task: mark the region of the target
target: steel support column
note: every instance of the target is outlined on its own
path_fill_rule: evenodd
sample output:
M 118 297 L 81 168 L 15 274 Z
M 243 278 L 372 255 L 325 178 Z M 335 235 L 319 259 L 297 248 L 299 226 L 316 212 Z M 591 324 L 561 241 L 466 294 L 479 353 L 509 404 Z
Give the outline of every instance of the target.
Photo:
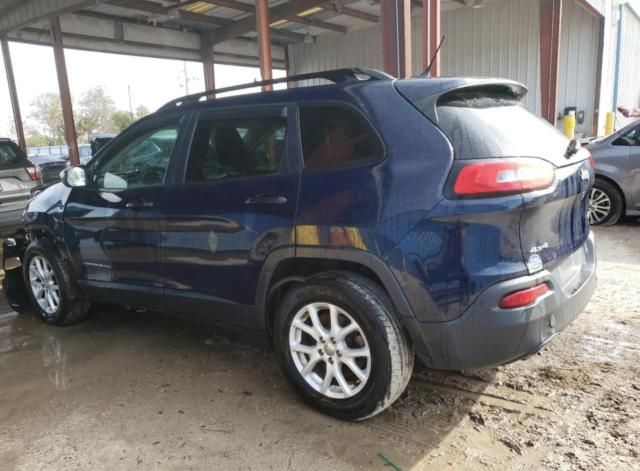
M 13 113 L 15 128 L 19 146 L 26 152 L 26 143 L 18 98 L 15 80 L 8 41 L 5 35 L 0 40 L 5 67 L 8 86 Z
M 201 40 L 202 44 L 202 57 L 204 77 L 205 90 L 211 90 L 215 89 L 214 52 L 213 46 L 208 39 L 203 37 Z
M 271 45 L 269 22 L 269 13 L 268 0 L 256 0 L 256 28 L 258 40 L 258 47 L 260 68 L 262 80 L 268 80 L 272 79 L 272 68 Z M 270 85 L 263 86 L 263 91 L 270 91 L 274 88 Z
M 430 76 L 435 77 L 439 77 L 441 73 L 441 67 L 440 54 L 433 59 L 439 45 L 441 38 L 441 0 L 422 0 L 422 14 L 421 18 L 422 24 L 422 67 L 424 71 L 433 60 L 433 63 L 430 70 Z
M 546 119 L 552 124 L 556 125 L 558 85 L 561 26 L 562 0 L 540 0 L 540 33 L 541 93 L 542 117 Z
M 596 79 L 594 95 L 594 116 L 592 132 L 594 136 L 598 136 L 601 100 L 601 92 L 603 72 L 604 47 L 605 35 L 605 19 L 602 15 L 598 20 L 599 29 L 596 74 Z
M 69 160 L 71 165 L 80 165 L 76 131 L 73 114 L 71 96 L 69 86 L 61 31 L 59 17 L 54 16 L 50 18 L 51 36 L 60 95 L 65 131 L 66 142 L 69 149 Z
M 380 5 L 381 15 L 382 43 L 383 67 L 384 71 L 392 75 L 400 78 L 412 75 L 411 58 L 411 0 L 382 0 Z

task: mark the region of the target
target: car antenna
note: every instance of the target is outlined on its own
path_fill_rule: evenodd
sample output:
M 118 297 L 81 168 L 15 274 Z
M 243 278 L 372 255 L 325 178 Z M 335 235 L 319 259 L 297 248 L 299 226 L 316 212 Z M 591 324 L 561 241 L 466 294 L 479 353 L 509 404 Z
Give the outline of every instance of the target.
M 430 62 L 421 75 L 422 76 L 428 76 L 433 65 L 445 40 L 446 36 L 447 35 L 443 35 L 432 57 Z

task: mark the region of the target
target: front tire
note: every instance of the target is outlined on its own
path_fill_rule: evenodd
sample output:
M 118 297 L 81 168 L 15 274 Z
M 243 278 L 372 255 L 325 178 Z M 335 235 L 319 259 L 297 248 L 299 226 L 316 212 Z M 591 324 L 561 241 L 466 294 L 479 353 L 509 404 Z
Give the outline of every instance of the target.
M 78 322 L 87 316 L 90 304 L 79 296 L 71 277 L 66 264 L 52 244 L 45 240 L 36 240 L 30 244 L 25 253 L 24 272 L 25 285 L 34 310 L 44 322 L 53 325 L 62 326 Z
M 413 350 L 396 317 L 391 303 L 383 290 L 367 278 L 352 273 L 330 272 L 315 277 L 289 291 L 277 310 L 274 332 L 275 348 L 287 378 L 307 402 L 325 414 L 344 420 L 363 420 L 379 413 L 388 407 L 402 394 L 410 379 L 414 360 Z
M 602 179 L 596 179 L 589 196 L 589 221 L 591 225 L 596 226 L 601 225 L 606 226 L 616 224 L 623 214 L 624 204 L 623 196 L 617 188 L 611 183 Z

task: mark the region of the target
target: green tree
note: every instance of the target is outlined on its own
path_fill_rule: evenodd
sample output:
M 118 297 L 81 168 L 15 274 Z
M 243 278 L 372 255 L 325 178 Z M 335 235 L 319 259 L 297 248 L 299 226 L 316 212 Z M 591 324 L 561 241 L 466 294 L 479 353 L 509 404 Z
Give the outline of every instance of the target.
M 65 141 L 64 123 L 63 119 L 61 103 L 59 95 L 55 93 L 45 93 L 40 95 L 32 102 L 31 106 L 32 110 L 29 118 L 36 123 L 32 132 L 43 137 L 52 145 L 63 145 Z
M 83 93 L 78 104 L 78 117 L 77 124 L 78 134 L 82 134 L 86 135 L 88 140 L 90 134 L 95 131 L 100 132 L 112 132 L 116 130 L 115 126 L 112 120 L 112 115 L 115 110 L 114 101 L 106 92 L 103 86 L 98 86 Z
M 136 109 L 135 115 L 136 119 L 140 119 L 150 114 L 150 110 L 145 106 L 143 105 L 139 105 Z
M 121 132 L 136 121 L 136 118 L 131 112 L 118 110 L 113 112 L 111 116 L 111 120 L 115 128 L 115 132 Z

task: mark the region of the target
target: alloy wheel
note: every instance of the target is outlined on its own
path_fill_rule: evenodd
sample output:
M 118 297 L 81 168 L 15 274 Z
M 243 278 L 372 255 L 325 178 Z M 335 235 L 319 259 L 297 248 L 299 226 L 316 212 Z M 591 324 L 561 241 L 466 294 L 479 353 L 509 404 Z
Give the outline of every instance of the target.
M 611 200 L 607 194 L 601 190 L 596 188 L 593 188 L 590 193 L 588 204 L 589 204 L 589 220 L 590 224 L 598 224 L 604 221 L 609 215 L 611 211 Z
M 29 272 L 30 286 L 34 297 L 41 309 L 48 314 L 54 314 L 58 309 L 60 305 L 60 288 L 57 282 L 54 271 L 48 261 L 43 256 L 34 256 L 31 260 L 29 267 Z
M 355 396 L 363 389 L 371 375 L 371 352 L 365 335 L 360 325 L 344 309 L 329 303 L 315 302 L 302 307 L 293 318 L 289 332 L 289 341 L 290 353 L 297 370 L 308 385 L 324 396 L 335 399 L 345 399 Z

